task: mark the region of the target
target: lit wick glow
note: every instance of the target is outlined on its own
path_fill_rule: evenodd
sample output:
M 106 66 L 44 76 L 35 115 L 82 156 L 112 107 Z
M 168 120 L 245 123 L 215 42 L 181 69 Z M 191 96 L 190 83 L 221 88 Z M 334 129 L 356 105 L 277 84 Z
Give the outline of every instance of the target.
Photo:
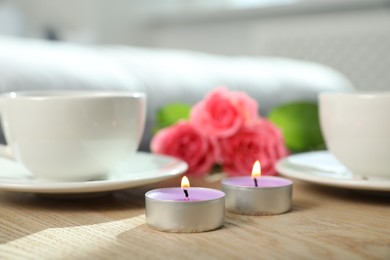
M 261 166 L 259 161 L 257 160 L 254 164 L 252 170 L 251 178 L 252 177 L 253 178 L 255 185 L 255 187 L 258 187 L 257 177 L 260 177 L 261 175 Z
M 188 198 L 189 197 L 188 190 L 184 188 L 188 188 L 190 187 L 190 183 L 187 177 L 185 176 L 184 175 L 181 181 L 181 188 L 182 188 L 186 198 Z

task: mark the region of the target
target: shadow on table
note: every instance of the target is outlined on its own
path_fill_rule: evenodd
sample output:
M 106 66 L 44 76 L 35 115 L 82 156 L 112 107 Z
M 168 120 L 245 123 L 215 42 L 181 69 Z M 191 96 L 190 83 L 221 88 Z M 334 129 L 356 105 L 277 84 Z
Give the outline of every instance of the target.
M 310 201 L 303 199 L 293 199 L 292 203 L 292 207 L 290 211 L 291 212 L 299 212 L 309 210 L 314 208 L 318 206 L 318 204 L 311 201 Z
M 390 205 L 390 192 L 376 191 L 360 190 L 331 187 L 313 184 L 305 184 L 304 189 L 308 192 L 312 193 L 316 193 L 321 196 L 325 196 L 340 200 L 353 201 L 359 201 L 360 203 L 364 203 L 378 205 Z

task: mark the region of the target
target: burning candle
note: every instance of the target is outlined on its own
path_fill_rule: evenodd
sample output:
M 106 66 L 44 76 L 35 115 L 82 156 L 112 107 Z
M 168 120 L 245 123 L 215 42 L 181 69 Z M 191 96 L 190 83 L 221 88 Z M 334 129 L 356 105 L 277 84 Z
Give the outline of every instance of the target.
M 261 176 L 261 166 L 259 161 L 256 161 L 252 170 L 252 176 L 231 177 L 223 180 L 222 183 L 222 189 L 226 195 L 226 206 L 227 210 L 236 213 L 248 215 L 271 215 L 284 213 L 290 210 L 291 206 L 292 188 L 292 181 L 281 177 Z
M 208 231 L 220 228 L 223 224 L 224 220 L 225 202 L 225 194 L 221 191 L 213 189 L 196 187 L 191 187 L 187 177 L 183 176 L 181 183 L 181 188 L 164 188 L 148 191 L 145 195 L 145 207 L 146 223 L 151 227 L 158 230 L 169 232 L 179 232 L 184 233 Z

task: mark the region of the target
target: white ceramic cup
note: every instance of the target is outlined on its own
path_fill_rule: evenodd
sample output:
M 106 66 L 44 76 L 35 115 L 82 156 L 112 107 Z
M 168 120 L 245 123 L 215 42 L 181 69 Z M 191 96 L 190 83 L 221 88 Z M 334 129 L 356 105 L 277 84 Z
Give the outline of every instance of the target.
M 335 155 L 337 159 L 351 170 L 355 174 L 364 178 L 390 178 L 390 92 L 384 93 L 322 93 L 319 97 L 319 106 L 321 127 L 327 146 L 331 153 Z
M 0 96 L 0 109 L 2 125 L 8 146 L 0 146 L 0 156 L 10 158 L 19 162 L 29 170 L 39 179 L 46 179 L 62 181 L 83 181 L 102 177 L 119 162 L 137 150 L 144 130 L 146 107 L 146 96 L 142 93 L 91 91 L 28 91 L 7 93 Z

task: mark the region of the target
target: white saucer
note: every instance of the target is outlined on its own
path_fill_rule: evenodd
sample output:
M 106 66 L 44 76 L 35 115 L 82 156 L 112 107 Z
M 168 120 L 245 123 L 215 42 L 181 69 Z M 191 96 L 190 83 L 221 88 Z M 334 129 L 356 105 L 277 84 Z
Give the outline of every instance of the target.
M 315 152 L 310 152 L 292 155 L 277 162 L 276 169 L 281 175 L 318 184 L 336 187 L 363 190 L 390 191 L 390 180 L 380 179 L 382 180 L 374 179 L 364 179 L 358 176 L 356 176 L 343 165 L 332 155 L 326 151 L 319 151 Z
M 73 194 L 90 193 L 111 191 L 134 187 L 152 183 L 176 176 L 187 170 L 187 163 L 172 157 L 164 156 L 141 152 L 138 152 L 116 168 L 116 169 L 108 173 L 107 178 L 100 180 L 77 182 L 60 182 L 35 179 L 28 171 L 18 164 L 9 160 L 0 158 L 0 190 L 22 192 L 28 192 L 46 194 Z

